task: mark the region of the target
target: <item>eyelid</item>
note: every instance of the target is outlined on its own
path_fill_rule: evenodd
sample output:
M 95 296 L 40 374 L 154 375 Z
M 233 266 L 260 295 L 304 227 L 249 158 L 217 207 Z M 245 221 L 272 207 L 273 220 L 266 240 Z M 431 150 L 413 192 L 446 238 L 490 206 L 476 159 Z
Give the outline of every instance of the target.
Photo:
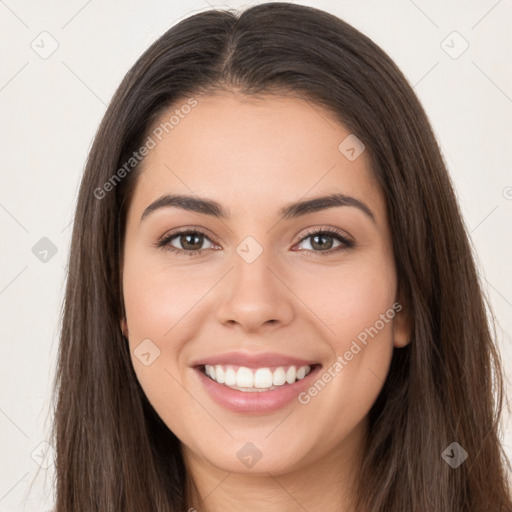
M 331 235 L 337 235 L 342 238 L 347 242 L 355 244 L 353 238 L 347 233 L 343 230 L 330 226 L 324 225 L 326 226 L 315 226 L 310 228 L 306 228 L 306 231 L 301 233 L 301 235 L 297 243 L 310 236 L 314 234 L 325 233 Z
M 174 237 L 180 234 L 187 233 L 199 233 L 203 235 L 211 241 L 214 242 L 215 237 L 212 236 L 209 231 L 202 228 L 198 226 L 185 226 L 187 227 L 173 229 L 168 231 L 162 236 L 157 240 L 157 245 L 167 240 L 172 237 Z

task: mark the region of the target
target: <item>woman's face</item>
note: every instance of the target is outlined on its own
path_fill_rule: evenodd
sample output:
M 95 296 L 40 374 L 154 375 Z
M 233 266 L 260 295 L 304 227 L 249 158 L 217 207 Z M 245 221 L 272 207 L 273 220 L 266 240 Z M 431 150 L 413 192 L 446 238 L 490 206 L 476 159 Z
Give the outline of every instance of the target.
M 383 386 L 394 347 L 408 343 L 408 334 L 397 292 L 397 281 L 384 199 L 369 169 L 369 157 L 359 141 L 323 109 L 299 98 L 268 96 L 258 99 L 223 93 L 178 103 L 153 126 L 146 156 L 128 213 L 124 250 L 123 283 L 126 320 L 120 323 L 129 340 L 134 369 L 147 397 L 161 418 L 182 442 L 186 459 L 210 464 L 225 471 L 281 474 L 329 458 L 353 457 L 364 437 L 367 415 Z M 312 200 L 337 194 L 339 199 L 309 204 Z M 186 196 L 191 199 L 172 200 L 173 196 Z

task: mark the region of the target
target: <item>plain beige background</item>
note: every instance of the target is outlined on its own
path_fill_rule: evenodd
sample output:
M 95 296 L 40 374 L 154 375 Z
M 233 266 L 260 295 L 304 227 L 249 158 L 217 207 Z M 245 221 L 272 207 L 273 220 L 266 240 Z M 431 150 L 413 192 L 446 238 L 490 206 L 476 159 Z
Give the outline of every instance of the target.
M 57 350 L 61 301 L 63 294 L 72 217 L 79 182 L 90 144 L 110 98 L 126 72 L 145 49 L 175 23 L 192 13 L 215 7 L 240 7 L 261 2 L 168 1 L 152 0 L 146 2 L 82 0 L 24 1 L 0 0 L 1 63 L 0 68 L 0 138 L 2 142 L 0 192 L 0 222 L 2 241 L 0 256 L 0 337 L 1 341 L 0 376 L 0 511 L 43 511 L 52 507 L 52 448 L 46 444 L 50 423 L 51 387 Z M 510 263 L 512 252 L 512 82 L 510 21 L 512 17 L 512 0 L 445 1 L 407 0 L 335 0 L 329 1 L 294 2 L 318 7 L 334 13 L 369 36 L 391 56 L 407 76 L 427 111 L 452 177 L 472 240 L 486 291 L 497 316 L 500 346 L 510 382 L 512 374 L 512 272 Z M 504 441 L 508 454 L 512 456 L 512 422 L 508 422 Z

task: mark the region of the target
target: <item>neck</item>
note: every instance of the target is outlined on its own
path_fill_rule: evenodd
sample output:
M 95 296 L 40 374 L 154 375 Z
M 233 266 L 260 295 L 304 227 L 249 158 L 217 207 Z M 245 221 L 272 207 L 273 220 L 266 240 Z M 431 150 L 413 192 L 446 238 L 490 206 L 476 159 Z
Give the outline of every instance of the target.
M 187 494 L 188 512 L 209 512 L 258 512 L 262 510 L 269 512 L 296 512 L 300 510 L 321 510 L 325 512 L 354 512 L 353 499 L 358 467 L 364 450 L 364 440 L 367 429 L 366 419 L 359 425 L 338 445 L 325 454 L 318 456 L 313 462 L 301 466 L 299 462 L 296 468 L 286 472 L 270 473 L 238 473 L 221 470 L 183 445 L 183 454 L 189 480 Z

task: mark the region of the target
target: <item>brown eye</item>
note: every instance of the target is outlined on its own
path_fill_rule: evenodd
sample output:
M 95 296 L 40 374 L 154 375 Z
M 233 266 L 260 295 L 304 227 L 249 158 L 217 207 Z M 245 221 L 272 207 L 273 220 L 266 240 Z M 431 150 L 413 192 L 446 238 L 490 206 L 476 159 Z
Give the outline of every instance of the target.
M 303 237 L 300 243 L 306 240 L 311 239 L 310 243 L 311 249 L 307 249 L 320 255 L 324 255 L 336 253 L 340 251 L 347 250 L 355 246 L 354 242 L 345 237 L 341 232 L 333 229 L 325 229 L 321 230 L 308 231 L 307 236 Z M 335 239 L 339 244 L 333 249 Z
M 190 233 L 192 234 L 182 234 L 177 237 L 183 249 L 188 250 L 198 250 L 201 248 L 204 236 L 200 234 Z
M 321 255 L 327 255 L 350 249 L 355 246 L 354 242 L 350 240 L 339 231 L 332 229 L 317 230 L 309 231 L 301 240 L 300 244 L 309 239 L 311 248 L 305 250 Z M 212 243 L 209 237 L 204 233 L 198 230 L 184 230 L 171 233 L 163 237 L 157 244 L 157 246 L 167 249 L 178 254 L 184 254 L 190 256 L 198 254 L 208 249 L 203 247 L 204 241 L 206 240 Z M 339 245 L 334 245 L 336 240 Z
M 328 249 L 332 248 L 333 244 L 334 237 L 330 235 L 320 234 L 312 235 L 308 236 L 311 240 L 311 246 L 314 248 L 324 249 Z
M 157 245 L 158 247 L 162 247 L 178 254 L 194 255 L 206 250 L 203 246 L 205 240 L 211 241 L 205 234 L 200 231 L 194 230 L 189 230 L 187 231 L 183 230 L 183 231 L 171 233 L 165 236 Z

